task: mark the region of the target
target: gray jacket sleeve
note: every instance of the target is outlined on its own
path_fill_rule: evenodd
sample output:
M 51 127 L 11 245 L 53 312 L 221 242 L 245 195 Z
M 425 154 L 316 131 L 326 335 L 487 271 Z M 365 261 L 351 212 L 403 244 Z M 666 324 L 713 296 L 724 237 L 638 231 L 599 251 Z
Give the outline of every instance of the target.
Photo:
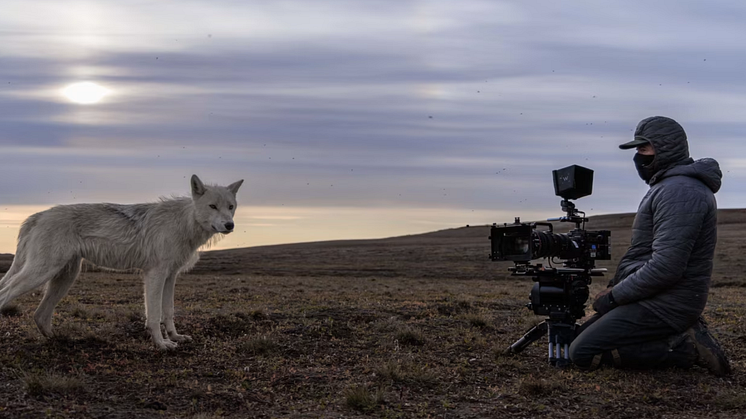
M 613 288 L 612 294 L 616 302 L 621 305 L 647 299 L 672 286 L 681 279 L 689 261 L 690 254 L 698 237 L 708 210 L 708 201 L 705 197 L 677 182 L 660 189 L 652 198 L 651 208 L 653 220 L 652 257 L 639 269 L 625 278 Z

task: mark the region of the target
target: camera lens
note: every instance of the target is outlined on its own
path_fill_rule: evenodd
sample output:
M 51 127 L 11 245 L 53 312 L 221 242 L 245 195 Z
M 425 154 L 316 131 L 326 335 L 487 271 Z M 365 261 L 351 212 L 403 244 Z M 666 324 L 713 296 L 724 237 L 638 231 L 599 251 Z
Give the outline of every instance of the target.
M 532 235 L 534 242 L 534 258 L 560 257 L 564 257 L 569 249 L 577 248 L 576 243 L 566 234 L 559 234 L 543 231 L 534 231 Z

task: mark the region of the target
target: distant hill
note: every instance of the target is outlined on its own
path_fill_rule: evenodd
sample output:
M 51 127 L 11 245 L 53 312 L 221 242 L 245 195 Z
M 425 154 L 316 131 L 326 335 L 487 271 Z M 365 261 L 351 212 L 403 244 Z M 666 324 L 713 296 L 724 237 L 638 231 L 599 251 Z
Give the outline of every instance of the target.
M 465 239 L 486 239 L 489 234 L 489 225 L 477 225 L 453 228 L 423 233 L 376 239 L 360 239 L 336 240 L 257 246 L 222 250 L 206 251 L 202 255 L 233 254 L 241 253 L 249 249 L 256 249 L 305 248 L 310 246 L 333 247 L 344 247 L 357 245 L 366 246 L 388 244 L 396 244 L 419 243 L 430 241 L 437 242 L 443 240 L 457 241 Z M 590 216 L 585 228 L 592 230 L 630 231 L 636 213 L 621 213 Z M 719 209 L 718 214 L 718 224 L 746 224 L 746 209 Z M 570 223 L 554 223 L 556 231 L 564 231 L 575 227 Z
M 374 277 L 457 278 L 461 279 L 476 278 L 498 279 L 507 277 L 507 267 L 513 265 L 509 262 L 492 262 L 488 259 L 489 249 L 489 225 L 454 228 L 425 233 L 378 239 L 323 241 L 242 248 L 204 252 L 191 274 L 218 275 L 322 276 Z M 724 209 L 719 211 L 719 225 L 728 227 L 719 229 L 719 243 L 716 251 L 714 278 L 729 283 L 741 283 L 740 273 L 746 268 L 742 254 L 746 249 L 746 209 Z M 592 216 L 586 226 L 588 230 L 611 230 L 612 261 L 599 261 L 598 266 L 609 268 L 609 275 L 613 275 L 615 267 L 629 244 L 634 213 Z M 0 254 L 0 272 L 6 272 L 12 260 L 12 255 Z M 558 232 L 567 231 L 573 224 L 559 223 L 555 228 Z
M 391 276 L 474 278 L 507 278 L 507 267 L 513 265 L 509 262 L 492 262 L 488 259 L 489 247 L 489 225 L 453 228 L 426 233 L 379 239 L 326 241 L 254 247 L 204 252 L 193 273 L 227 273 L 238 275 L 312 276 L 316 275 Z M 745 268 L 740 256 L 742 237 L 746 236 L 746 209 L 721 209 L 719 213 L 719 224 L 729 227 L 719 229 L 719 244 L 716 252 L 714 277 L 737 282 L 737 272 Z M 598 266 L 609 268 L 609 275 L 613 275 L 618 262 L 630 243 L 634 213 L 592 216 L 586 226 L 586 230 L 611 230 L 612 261 L 598 261 Z M 555 230 L 559 232 L 569 230 L 574 225 L 567 223 L 555 223 Z

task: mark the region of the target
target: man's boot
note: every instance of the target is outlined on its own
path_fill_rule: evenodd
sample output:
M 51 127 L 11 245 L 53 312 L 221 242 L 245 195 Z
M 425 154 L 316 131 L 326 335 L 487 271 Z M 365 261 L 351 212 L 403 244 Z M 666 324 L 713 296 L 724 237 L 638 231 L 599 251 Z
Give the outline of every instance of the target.
M 685 332 L 690 338 L 697 352 L 697 357 L 695 364 L 708 370 L 715 375 L 719 377 L 726 376 L 731 373 L 731 369 L 729 361 L 720 345 L 714 337 L 708 330 L 707 325 L 701 316 L 696 323 Z

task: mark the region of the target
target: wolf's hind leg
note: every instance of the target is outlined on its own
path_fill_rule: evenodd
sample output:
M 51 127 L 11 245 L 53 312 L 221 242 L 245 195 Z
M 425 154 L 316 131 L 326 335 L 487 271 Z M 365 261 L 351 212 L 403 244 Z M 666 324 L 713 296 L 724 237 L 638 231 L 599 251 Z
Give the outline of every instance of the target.
M 164 285 L 162 301 L 163 312 L 162 315 L 162 321 L 165 327 L 168 336 L 172 341 L 179 342 L 192 341 L 191 337 L 187 335 L 182 335 L 177 333 L 174 322 L 174 298 L 176 274 L 172 274 L 167 277 Z
M 49 337 L 53 336 L 52 327 L 52 317 L 54 309 L 59 302 L 68 292 L 70 288 L 74 283 L 80 271 L 82 259 L 79 257 L 71 261 L 52 278 L 47 285 L 44 296 L 34 315 L 34 319 L 37 326 L 44 336 Z

